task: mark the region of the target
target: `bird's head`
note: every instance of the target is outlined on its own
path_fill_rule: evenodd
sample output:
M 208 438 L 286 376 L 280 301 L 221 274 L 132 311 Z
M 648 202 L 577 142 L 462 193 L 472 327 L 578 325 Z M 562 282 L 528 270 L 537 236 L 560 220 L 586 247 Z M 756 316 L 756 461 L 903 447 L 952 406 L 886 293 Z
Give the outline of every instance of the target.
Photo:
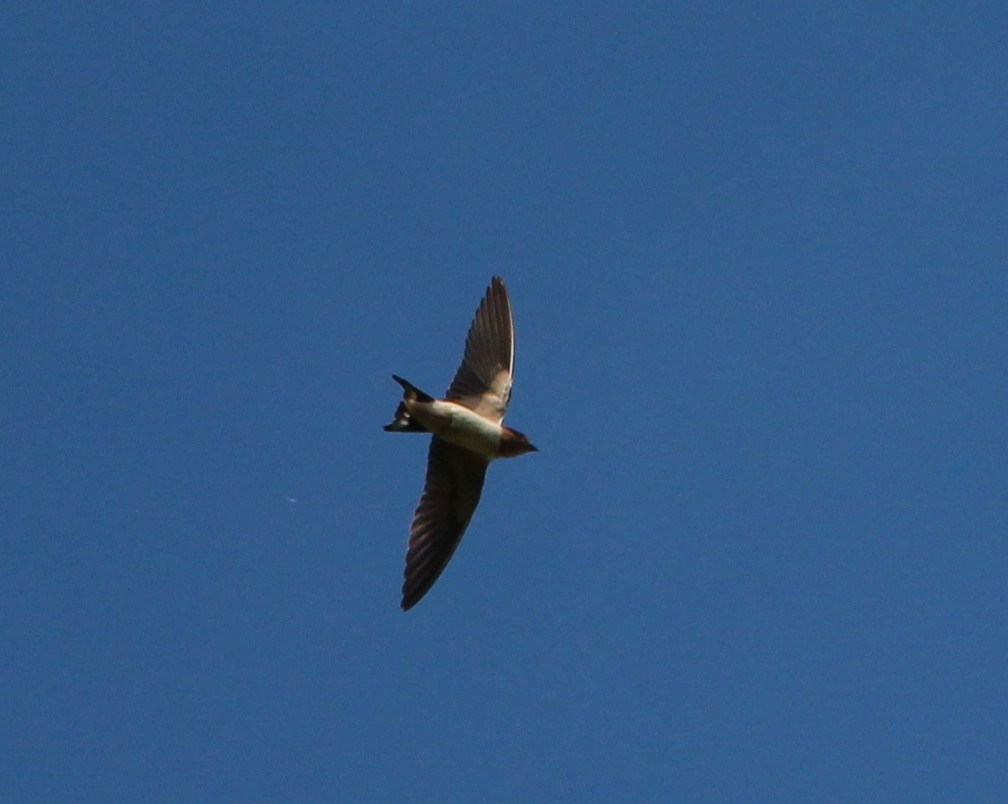
M 530 452 L 539 451 L 528 439 L 524 434 L 512 428 L 504 426 L 500 442 L 499 451 L 501 457 L 513 457 Z

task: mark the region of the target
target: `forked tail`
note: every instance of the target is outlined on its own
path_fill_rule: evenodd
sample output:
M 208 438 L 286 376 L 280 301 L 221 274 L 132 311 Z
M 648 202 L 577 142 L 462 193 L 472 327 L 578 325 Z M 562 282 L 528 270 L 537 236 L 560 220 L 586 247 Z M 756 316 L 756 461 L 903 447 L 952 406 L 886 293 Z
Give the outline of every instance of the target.
M 425 428 L 412 419 L 406 404 L 407 401 L 431 402 L 433 398 L 402 378 L 396 375 L 392 375 L 394 380 L 403 387 L 403 398 L 398 405 L 393 422 L 385 426 L 384 430 L 390 432 L 427 432 Z

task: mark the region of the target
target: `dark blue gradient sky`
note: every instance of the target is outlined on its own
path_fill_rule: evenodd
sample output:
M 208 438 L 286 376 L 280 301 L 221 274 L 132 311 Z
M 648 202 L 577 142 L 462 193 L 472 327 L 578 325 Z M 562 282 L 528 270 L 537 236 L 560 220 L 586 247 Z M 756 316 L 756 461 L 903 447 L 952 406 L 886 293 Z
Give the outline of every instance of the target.
M 982 801 L 1008 796 L 1008 156 L 1008 9 L 994 4 L 357 4 L 104 4 L 1 11 L 0 284 L 0 717 L 0 798 L 6 801 L 325 800 Z M 517 378 L 508 422 L 529 435 L 542 452 L 491 466 L 482 504 L 455 559 L 428 597 L 407 615 L 397 607 L 408 525 L 422 486 L 427 438 L 383 434 L 399 396 L 392 371 L 440 394 L 459 363 L 467 325 L 491 276 L 500 273 L 510 286 L 517 324 Z

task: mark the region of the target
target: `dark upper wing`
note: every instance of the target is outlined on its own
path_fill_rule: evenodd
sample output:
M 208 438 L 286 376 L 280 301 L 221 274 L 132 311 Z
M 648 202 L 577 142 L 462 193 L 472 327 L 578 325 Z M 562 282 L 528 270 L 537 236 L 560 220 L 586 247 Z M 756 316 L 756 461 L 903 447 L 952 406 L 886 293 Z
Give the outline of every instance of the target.
M 501 277 L 494 277 L 476 313 L 468 334 L 463 360 L 446 394 L 447 399 L 465 405 L 495 423 L 502 422 L 509 400 L 513 377 L 514 347 L 513 320 L 508 292 Z
M 424 596 L 443 571 L 457 547 L 479 501 L 488 462 L 478 455 L 433 436 L 430 446 L 425 488 L 412 522 L 404 576 L 402 608 L 407 611 Z

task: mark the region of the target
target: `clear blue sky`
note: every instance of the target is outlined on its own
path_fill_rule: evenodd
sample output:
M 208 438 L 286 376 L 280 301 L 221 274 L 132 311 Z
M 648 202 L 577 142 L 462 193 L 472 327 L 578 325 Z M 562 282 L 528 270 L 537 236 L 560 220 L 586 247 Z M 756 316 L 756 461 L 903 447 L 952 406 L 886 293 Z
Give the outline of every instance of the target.
M 4 800 L 522 800 L 982 801 L 1008 797 L 1008 7 L 1001 4 L 452 4 L 190 4 L 104 3 L 2 11 L 0 522 L 0 797 Z M 437 394 L 449 385 L 477 302 L 495 273 L 506 277 L 517 318 L 517 377 L 508 422 L 529 435 L 542 452 L 491 466 L 482 503 L 456 557 L 429 596 L 406 615 L 398 607 L 408 525 L 422 486 L 427 438 L 382 433 L 400 395 L 392 371 Z

